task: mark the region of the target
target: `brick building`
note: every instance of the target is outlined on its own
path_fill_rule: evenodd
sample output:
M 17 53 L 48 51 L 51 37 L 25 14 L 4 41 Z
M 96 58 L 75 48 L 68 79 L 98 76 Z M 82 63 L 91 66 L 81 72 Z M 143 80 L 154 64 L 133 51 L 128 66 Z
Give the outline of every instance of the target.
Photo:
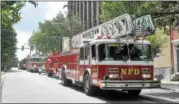
M 166 79 L 170 79 L 168 78 L 171 77 L 171 74 L 175 74 L 175 73 L 179 72 L 179 34 L 178 29 L 173 29 L 170 35 L 171 36 L 168 36 L 169 41 L 166 47 L 167 48 L 164 48 L 159 57 L 158 57 L 154 59 L 154 63 L 155 73 L 158 74 L 162 74 Z
M 172 31 L 171 36 L 171 51 L 172 55 L 171 53 L 172 61 L 171 59 L 172 67 L 172 72 L 174 73 L 179 72 L 179 36 L 178 29 L 174 29 L 176 30 Z

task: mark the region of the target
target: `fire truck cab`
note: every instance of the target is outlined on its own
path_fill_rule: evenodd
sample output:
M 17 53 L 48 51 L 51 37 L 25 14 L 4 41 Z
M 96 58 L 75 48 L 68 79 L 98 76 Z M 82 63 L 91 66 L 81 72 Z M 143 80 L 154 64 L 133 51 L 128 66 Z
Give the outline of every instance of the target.
M 112 30 L 107 32 L 105 31 L 110 28 L 105 24 L 109 24 L 112 22 L 109 22 L 96 27 L 91 29 L 76 36 L 71 40 L 74 40 L 73 46 L 79 47 L 75 49 L 71 49 L 68 51 L 61 53 L 60 58 L 60 70 L 61 72 L 60 77 L 63 85 L 71 85 L 71 83 L 78 85 L 83 87 L 86 94 L 90 95 L 94 92 L 95 88 L 99 88 L 105 90 L 115 90 L 128 91 L 128 93 L 135 96 L 139 95 L 142 89 L 147 88 L 160 88 L 160 81 L 154 80 L 154 72 L 152 54 L 152 50 L 150 42 L 141 37 L 139 38 L 135 37 L 119 38 L 114 37 L 114 34 L 111 34 Z M 131 23 L 129 16 L 125 14 L 126 15 L 122 15 L 127 18 L 118 17 L 120 18 L 118 20 L 126 19 L 127 24 Z M 133 33 L 133 27 L 129 27 L 127 32 L 126 28 L 123 34 Z M 125 27 L 126 25 L 119 27 L 116 24 L 116 28 L 120 28 Z M 98 30 L 96 35 L 94 30 Z M 121 23 L 122 26 L 125 23 Z M 104 29 L 105 25 L 107 27 Z M 109 33 L 110 35 L 106 34 Z

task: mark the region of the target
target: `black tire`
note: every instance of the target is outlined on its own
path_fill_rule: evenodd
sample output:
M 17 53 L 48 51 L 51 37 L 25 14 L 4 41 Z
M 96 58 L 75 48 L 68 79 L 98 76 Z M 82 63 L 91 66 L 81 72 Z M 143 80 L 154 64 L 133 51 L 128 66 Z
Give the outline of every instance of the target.
M 48 74 L 48 77 L 52 77 L 52 73 L 50 71 Z
M 42 72 L 39 72 L 39 76 L 41 73 Z
M 128 94 L 133 97 L 138 97 L 140 95 L 141 91 L 142 90 L 130 90 L 129 89 Z
M 71 81 L 66 78 L 65 70 L 62 70 L 62 75 L 61 79 L 62 85 L 67 86 L 68 86 L 72 83 L 69 82 Z
M 89 74 L 86 74 L 84 78 L 84 82 L 82 83 L 84 83 L 83 88 L 84 88 L 84 92 L 89 96 L 92 96 L 94 94 L 94 90 L 95 90 L 93 86 L 91 84 L 91 80 Z

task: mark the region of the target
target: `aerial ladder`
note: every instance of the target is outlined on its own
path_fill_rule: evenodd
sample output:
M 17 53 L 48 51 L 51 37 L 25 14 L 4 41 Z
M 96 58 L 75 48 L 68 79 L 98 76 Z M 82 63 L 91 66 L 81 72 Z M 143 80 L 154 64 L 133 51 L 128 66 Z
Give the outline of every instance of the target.
M 113 19 L 103 23 L 88 30 L 78 34 L 72 37 L 72 46 L 70 47 L 79 47 L 79 45 L 85 41 L 91 41 L 98 38 L 106 38 L 110 37 L 112 39 L 116 39 L 118 40 L 128 38 L 134 38 L 132 39 L 139 37 L 144 37 L 153 34 L 155 31 L 155 29 L 150 15 L 147 15 L 139 17 L 135 19 L 132 19 L 132 15 L 131 17 L 130 15 L 126 13 L 124 14 L 119 16 Z

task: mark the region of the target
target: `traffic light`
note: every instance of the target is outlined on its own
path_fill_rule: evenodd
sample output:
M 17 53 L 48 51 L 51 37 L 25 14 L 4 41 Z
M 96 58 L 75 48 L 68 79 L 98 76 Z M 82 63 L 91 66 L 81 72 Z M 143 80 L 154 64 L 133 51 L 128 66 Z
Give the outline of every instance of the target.
M 24 46 L 22 46 L 22 51 L 24 51 Z

